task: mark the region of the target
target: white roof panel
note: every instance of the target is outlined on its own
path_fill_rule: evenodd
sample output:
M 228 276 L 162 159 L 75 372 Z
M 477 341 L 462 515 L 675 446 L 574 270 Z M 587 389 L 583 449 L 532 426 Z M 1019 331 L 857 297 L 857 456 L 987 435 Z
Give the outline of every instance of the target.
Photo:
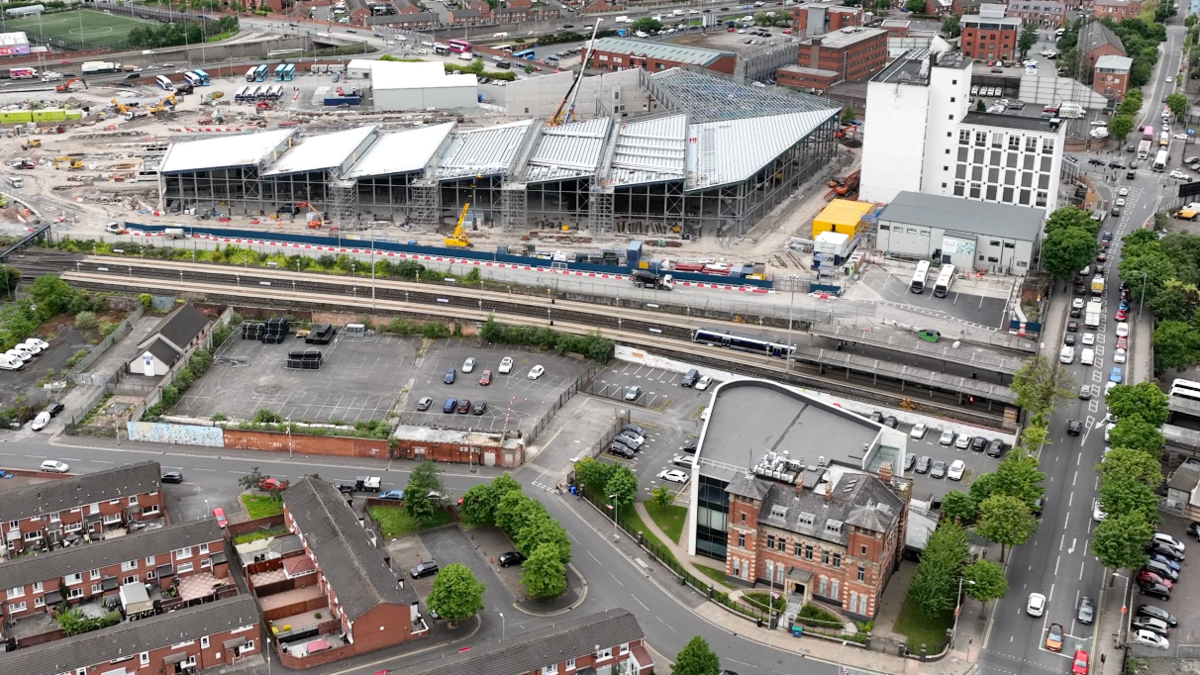
M 795 113 L 765 117 L 737 119 L 690 125 L 686 190 L 704 189 L 746 180 L 790 147 L 803 139 L 838 111 L 834 109 Z
M 594 175 L 611 127 L 611 119 L 606 117 L 587 121 L 542 129 L 538 144 L 528 161 L 525 180 L 532 182 L 563 180 Z
M 312 136 L 296 144 L 269 169 L 261 175 L 268 176 L 319 171 L 339 166 L 377 129 L 377 125 L 369 125 L 348 130 Z
M 437 179 L 444 180 L 480 175 L 493 175 L 507 172 L 521 144 L 532 127 L 532 119 L 482 129 L 460 132 L 454 135 L 449 145 L 437 161 Z
M 441 61 L 425 62 L 404 62 L 370 61 L 371 81 L 373 90 L 388 89 L 406 89 L 460 87 L 476 87 L 478 78 L 472 74 L 447 74 Z
M 610 184 L 617 186 L 660 182 L 683 179 L 685 173 L 688 124 L 686 115 L 680 114 L 650 120 L 623 124 L 617 140 L 613 158 Z
M 164 156 L 160 168 L 160 172 L 171 173 L 253 165 L 272 160 L 274 151 L 286 149 L 296 130 L 291 128 L 272 131 L 232 136 L 211 137 L 203 140 L 173 143 Z
M 453 122 L 423 126 L 381 135 L 377 142 L 373 144 L 368 152 L 352 168 L 345 177 L 353 178 L 390 175 L 422 171 L 454 127 Z

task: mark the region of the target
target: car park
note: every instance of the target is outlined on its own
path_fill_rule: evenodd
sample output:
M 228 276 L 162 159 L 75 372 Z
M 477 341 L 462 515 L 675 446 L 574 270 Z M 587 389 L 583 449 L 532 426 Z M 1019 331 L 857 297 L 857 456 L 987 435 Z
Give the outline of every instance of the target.
M 419 579 L 428 576 L 432 576 L 437 574 L 439 567 L 437 563 L 433 561 L 426 561 L 419 563 L 410 569 L 410 574 L 413 579 Z
M 918 440 L 923 439 L 927 433 L 928 427 L 925 423 L 921 422 L 913 426 L 912 430 L 910 431 L 909 436 L 911 439 Z
M 682 485 L 688 481 L 690 477 L 687 473 L 678 469 L 665 469 L 657 474 L 658 479 Z
M 1057 623 L 1051 623 L 1047 630 L 1047 634 L 1044 645 L 1047 650 L 1058 652 L 1062 650 L 1063 638 L 1063 628 L 1061 624 Z
M 67 473 L 69 470 L 69 465 L 64 462 L 53 460 L 44 460 L 40 466 L 40 470 L 44 472 L 57 473 Z
M 953 444 L 955 440 L 955 432 L 949 429 L 945 429 L 942 433 L 939 439 L 939 443 L 945 446 L 949 446 Z
M 510 374 L 513 367 L 514 362 L 512 358 L 513 357 L 505 356 L 501 361 L 497 371 L 501 374 Z
M 989 457 L 998 458 L 1001 456 L 1005 448 L 1003 441 L 996 439 L 992 439 L 988 444 L 986 451 L 986 453 Z
M 961 481 L 965 470 L 965 462 L 962 460 L 955 460 L 950 466 L 947 472 L 947 478 L 950 480 Z
M 545 370 L 543 366 L 539 365 L 535 365 L 529 372 L 527 378 L 531 380 L 535 380 L 539 378 L 544 374 Z
M 443 380 L 444 384 L 454 384 L 456 377 L 456 371 L 454 368 L 450 368 L 445 372 Z
M 922 455 L 918 458 L 915 469 L 918 474 L 925 474 L 930 471 L 932 460 L 929 456 Z
M 1168 639 L 1149 630 L 1138 630 L 1131 634 L 1131 639 L 1135 644 L 1162 649 L 1169 649 L 1169 643 Z
M 426 411 L 432 406 L 433 400 L 431 397 L 426 396 L 420 398 L 417 403 L 416 409 L 419 411 Z
M 501 567 L 508 567 L 512 565 L 519 565 L 525 561 L 525 556 L 518 552 L 514 551 L 510 551 L 502 554 L 498 557 L 498 561 Z
M 1089 625 L 1093 623 L 1095 614 L 1095 604 L 1091 597 L 1083 596 L 1080 601 L 1077 613 L 1077 621 L 1082 624 Z
M 1142 604 L 1137 609 L 1135 614 L 1138 616 L 1146 616 L 1160 619 L 1168 625 L 1173 626 L 1177 625 L 1177 618 L 1169 612 L 1156 606 L 1147 604 Z
M 945 477 L 947 469 L 947 462 L 944 460 L 938 459 L 933 462 L 933 465 L 930 471 L 930 477 L 937 479 L 941 479 Z

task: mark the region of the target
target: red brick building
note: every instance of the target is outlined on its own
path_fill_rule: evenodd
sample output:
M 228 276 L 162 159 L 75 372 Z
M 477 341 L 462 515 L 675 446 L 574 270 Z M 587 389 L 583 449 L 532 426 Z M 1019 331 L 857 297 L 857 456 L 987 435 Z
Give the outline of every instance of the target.
M 893 483 L 889 464 L 884 464 L 879 476 L 851 471 L 830 472 L 825 480 L 806 490 L 801 482 L 792 485 L 742 473 L 728 485 L 729 509 L 725 574 L 750 584 L 773 585 L 789 599 L 789 607 L 795 607 L 814 598 L 840 607 L 859 621 L 875 617 L 878 603 L 903 550 L 910 485 L 901 479 Z
M 815 5 L 796 5 L 792 9 L 792 30 L 794 35 L 803 37 L 823 34 L 836 31 L 848 27 L 861 27 L 863 23 L 863 13 L 861 7 L 853 7 L 833 6 L 821 4 Z
M 699 67 L 727 74 L 733 74 L 737 56 L 734 52 L 730 52 L 680 45 L 672 43 L 608 37 L 596 39 L 589 67 L 601 70 L 617 71 L 632 68 L 642 68 L 653 73 L 675 67 L 690 66 Z
M 1105 56 L 1127 56 L 1122 40 L 1109 28 L 1102 23 L 1093 21 L 1081 28 L 1079 34 L 1077 44 L 1080 51 L 1080 59 L 1089 76 L 1094 75 L 1094 70 L 1099 59 Z
M 60 603 L 73 604 L 115 598 L 125 584 L 152 584 L 162 589 L 171 586 L 174 580 L 201 573 L 209 573 L 219 579 L 229 578 L 222 530 L 213 518 L 180 524 L 144 530 L 136 533 L 35 555 L 28 555 L 0 564 L 0 589 L 4 589 L 3 617 L 7 620 L 48 612 Z
M 1095 92 L 1111 100 L 1116 101 L 1122 100 L 1127 89 L 1130 71 L 1134 60 L 1124 56 L 1106 55 L 1097 59 L 1094 71 L 1092 87 Z
M 969 58 L 980 60 L 1013 60 L 1018 52 L 1018 37 L 1022 24 L 1021 18 L 1005 16 L 1005 5 L 982 4 L 978 15 L 963 15 L 960 20 L 961 33 L 960 44 L 962 53 Z
M 867 80 L 885 66 L 888 53 L 887 49 L 888 31 L 880 28 L 847 28 L 825 35 L 815 36 L 801 42 L 798 51 L 797 65 L 783 67 L 777 70 L 776 79 L 779 85 L 799 89 L 813 89 L 824 90 L 838 82 L 855 82 Z
M 304 658 L 280 654 L 281 661 L 292 668 L 303 668 L 377 650 L 428 635 L 428 629 L 420 617 L 417 595 L 391 569 L 387 558 L 368 537 L 368 532 L 335 486 L 327 481 L 306 477 L 293 484 L 283 493 L 285 526 L 303 542 L 306 556 L 317 570 L 316 585 L 325 597 L 331 621 L 346 637 L 347 644 Z
M 1092 10 L 1095 17 L 1100 18 L 1108 17 L 1117 23 L 1127 18 L 1134 18 L 1140 14 L 1142 7 L 1140 0 L 1094 0 L 1092 4 Z
M 1020 18 L 1022 21 L 1032 23 L 1039 27 L 1055 27 L 1064 24 L 1067 8 L 1066 3 L 1062 0 L 1011 0 L 1008 4 L 1007 16 Z
M 632 675 L 650 675 L 655 664 L 644 644 L 644 635 L 634 616 L 626 609 L 613 609 L 603 612 L 566 619 L 545 628 L 517 635 L 495 645 L 454 654 L 436 661 L 436 665 L 428 669 L 415 671 L 412 675 L 478 675 L 482 673 L 504 673 L 508 675 L 574 675 L 578 673 L 618 673 Z
M 11 555 L 29 548 L 56 547 L 65 539 L 87 535 L 92 539 L 103 538 L 105 530 L 124 528 L 134 521 L 164 519 L 164 498 L 161 492 L 159 463 L 151 461 L 122 466 L 97 472 L 57 479 L 5 492 L 0 502 L 0 532 L 3 536 L 3 545 Z
M 257 605 L 252 597 L 244 595 L 216 601 L 147 619 L 138 620 L 33 647 L 0 654 L 0 671 L 6 675 L 45 675 L 49 673 L 70 673 L 74 675 L 164 675 L 196 672 L 219 666 L 229 666 L 260 653 L 263 647 Z

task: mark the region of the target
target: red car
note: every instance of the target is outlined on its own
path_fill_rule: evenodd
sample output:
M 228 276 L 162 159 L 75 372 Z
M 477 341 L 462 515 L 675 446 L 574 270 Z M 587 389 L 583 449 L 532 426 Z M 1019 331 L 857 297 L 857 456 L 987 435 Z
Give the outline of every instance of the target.
M 1116 348 L 1118 349 L 1127 349 L 1127 337 L 1117 337 Z
M 286 489 L 288 485 L 287 481 L 280 480 L 269 477 L 259 483 L 258 488 L 265 491 L 277 491 Z
M 1107 254 L 1105 251 L 1101 251 L 1096 257 L 1097 262 L 1107 262 Z
M 727 29 L 727 32 L 735 32 L 735 28 L 731 28 L 733 27 Z
M 1081 649 L 1075 651 L 1072 666 L 1072 675 L 1088 675 L 1089 656 L 1087 652 Z
M 227 526 L 227 520 L 225 515 L 223 509 L 218 507 L 213 509 L 212 512 L 213 515 L 216 519 L 219 527 L 223 529 Z
M 1115 320 L 1120 322 L 1126 320 L 1127 314 L 1125 310 L 1117 310 L 1114 316 Z
M 1135 580 L 1139 583 L 1150 583 L 1163 585 L 1169 590 L 1173 589 L 1173 583 L 1170 581 L 1163 578 L 1157 574 L 1148 570 L 1142 569 Z
M 492 377 L 490 369 L 485 369 L 483 372 L 479 381 L 479 385 L 486 386 L 490 384 Z

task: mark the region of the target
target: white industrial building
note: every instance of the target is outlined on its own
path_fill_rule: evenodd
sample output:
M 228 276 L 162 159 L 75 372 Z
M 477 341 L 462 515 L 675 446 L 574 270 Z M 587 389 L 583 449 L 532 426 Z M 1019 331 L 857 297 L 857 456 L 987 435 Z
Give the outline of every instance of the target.
M 371 82 L 369 86 L 373 107 L 378 110 L 403 111 L 438 109 L 446 110 L 476 108 L 478 104 L 477 77 L 467 73 L 446 73 L 442 62 L 403 62 L 355 59 L 347 67 L 347 80 L 367 79 Z
M 1024 275 L 1029 272 L 1037 251 L 1045 213 L 1041 209 L 984 202 L 905 191 L 898 194 L 879 214 L 875 247 L 890 256 L 952 264 L 959 270 L 973 269 L 1000 274 Z
M 873 78 L 868 85 L 866 117 L 873 121 L 865 127 L 860 194 L 863 201 L 888 202 L 901 192 L 907 191 L 1053 210 L 1057 207 L 1059 174 L 1063 155 L 1064 135 L 1061 127 L 1053 127 L 1040 117 L 970 112 L 971 61 L 956 53 L 912 49 Z

